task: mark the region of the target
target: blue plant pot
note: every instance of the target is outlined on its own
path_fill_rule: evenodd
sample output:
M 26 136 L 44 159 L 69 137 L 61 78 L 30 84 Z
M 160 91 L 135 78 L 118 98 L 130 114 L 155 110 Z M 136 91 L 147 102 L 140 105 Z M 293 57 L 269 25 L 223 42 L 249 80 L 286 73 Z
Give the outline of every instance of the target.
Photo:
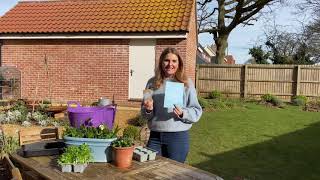
M 112 161 L 112 149 L 110 146 L 113 141 L 117 139 L 117 138 L 108 139 L 104 139 L 84 138 L 80 138 L 64 136 L 64 139 L 67 146 L 73 145 L 77 145 L 78 146 L 84 143 L 86 143 L 90 148 L 92 152 L 93 158 L 93 162 L 108 162 Z

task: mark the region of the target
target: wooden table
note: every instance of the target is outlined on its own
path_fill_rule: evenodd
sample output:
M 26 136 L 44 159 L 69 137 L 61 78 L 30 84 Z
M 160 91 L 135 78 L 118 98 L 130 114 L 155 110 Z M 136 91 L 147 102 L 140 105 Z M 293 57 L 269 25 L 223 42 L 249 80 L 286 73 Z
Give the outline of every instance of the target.
M 133 165 L 128 169 L 119 169 L 110 163 L 90 163 L 86 169 L 83 174 L 77 173 L 63 173 L 58 170 L 58 166 L 56 162 L 57 156 L 48 156 L 25 158 L 17 154 L 12 154 L 11 157 L 12 160 L 20 169 L 21 167 L 22 175 L 24 171 L 32 172 L 38 177 L 35 179 L 63 180 L 61 179 L 72 180 L 88 180 L 121 179 L 125 179 L 130 180 L 137 179 L 141 180 L 148 179 L 177 179 L 186 180 L 190 179 L 209 180 L 222 180 L 222 178 L 208 172 L 165 158 L 161 157 L 157 157 L 156 161 L 151 161 L 143 162 L 133 161 Z

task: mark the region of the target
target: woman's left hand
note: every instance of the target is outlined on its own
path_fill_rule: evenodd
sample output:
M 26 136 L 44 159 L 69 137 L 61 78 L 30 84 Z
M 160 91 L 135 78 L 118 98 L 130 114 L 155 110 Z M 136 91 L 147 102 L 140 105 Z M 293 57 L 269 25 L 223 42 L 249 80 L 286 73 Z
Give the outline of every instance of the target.
M 178 118 L 182 118 L 183 116 L 183 110 L 180 108 L 176 106 L 173 108 L 173 111 Z

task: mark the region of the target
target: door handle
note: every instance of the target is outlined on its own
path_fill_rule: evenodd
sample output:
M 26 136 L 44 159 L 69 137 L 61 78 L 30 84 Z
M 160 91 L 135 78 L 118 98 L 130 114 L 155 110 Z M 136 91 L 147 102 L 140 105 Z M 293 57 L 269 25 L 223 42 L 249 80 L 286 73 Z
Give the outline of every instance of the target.
M 132 75 L 134 71 L 134 70 L 131 69 L 130 72 L 130 76 L 132 76 Z

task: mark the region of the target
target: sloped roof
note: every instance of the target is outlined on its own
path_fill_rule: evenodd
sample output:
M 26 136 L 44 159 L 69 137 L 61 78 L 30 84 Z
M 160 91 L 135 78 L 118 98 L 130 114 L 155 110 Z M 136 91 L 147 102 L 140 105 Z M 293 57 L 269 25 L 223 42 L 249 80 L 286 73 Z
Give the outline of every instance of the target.
M 46 1 L 22 1 L 0 18 L 0 33 L 61 33 L 84 32 L 96 33 L 105 32 L 171 32 L 188 31 L 189 22 L 194 1 L 192 0 L 59 0 L 53 1 L 48 0 Z
M 225 59 L 225 63 L 228 64 L 235 64 L 235 60 L 233 56 L 234 55 L 226 55 L 224 59 Z

